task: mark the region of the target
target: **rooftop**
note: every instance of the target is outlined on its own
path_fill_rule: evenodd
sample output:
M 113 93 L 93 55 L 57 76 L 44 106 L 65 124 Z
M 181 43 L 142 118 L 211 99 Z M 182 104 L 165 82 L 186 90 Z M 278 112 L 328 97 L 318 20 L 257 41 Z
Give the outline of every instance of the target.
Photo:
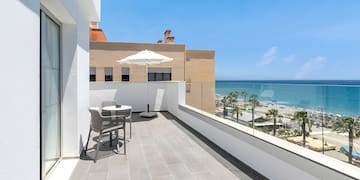
M 103 29 L 95 28 L 90 28 L 90 41 L 99 42 L 106 42 L 107 40 L 105 35 L 103 31 L 101 30 Z
M 94 156 L 93 151 L 89 151 L 88 156 L 82 155 L 70 179 L 82 180 L 80 179 L 130 179 L 134 180 L 139 179 L 143 180 L 148 179 L 204 179 L 208 180 L 213 179 L 264 179 L 262 176 L 219 148 L 215 145 L 167 112 L 159 112 L 157 118 L 151 119 L 146 119 L 139 117 L 137 113 L 133 113 L 132 138 L 129 138 L 129 130 L 127 130 L 127 155 L 123 155 L 123 148 L 121 145 L 119 154 L 114 153 L 108 143 L 104 143 L 99 154 L 99 159 L 96 164 L 89 158 Z M 89 146 L 89 149 L 96 144 L 92 141 Z M 96 138 L 97 134 L 92 134 L 92 139 Z

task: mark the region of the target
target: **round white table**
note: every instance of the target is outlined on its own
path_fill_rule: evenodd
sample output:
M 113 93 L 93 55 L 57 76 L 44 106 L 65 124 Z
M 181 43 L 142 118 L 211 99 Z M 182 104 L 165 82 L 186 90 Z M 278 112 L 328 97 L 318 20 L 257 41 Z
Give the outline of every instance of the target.
M 115 105 L 111 106 L 106 106 L 102 108 L 102 110 L 114 112 L 118 111 L 131 110 L 132 108 L 132 107 L 128 105 L 124 105 L 118 106 Z

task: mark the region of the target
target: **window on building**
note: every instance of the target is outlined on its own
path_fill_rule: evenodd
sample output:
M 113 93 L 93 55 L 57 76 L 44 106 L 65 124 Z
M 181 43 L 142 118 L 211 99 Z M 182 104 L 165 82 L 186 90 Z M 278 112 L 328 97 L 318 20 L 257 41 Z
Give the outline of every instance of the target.
M 171 73 L 163 73 L 163 80 L 166 81 L 171 81 Z
M 171 81 L 172 77 L 171 72 L 171 68 L 149 68 L 148 71 L 148 81 Z
M 149 71 L 148 76 L 148 81 L 155 81 L 155 73 L 150 73 Z
M 106 67 L 104 68 L 105 76 L 105 81 L 113 81 L 113 68 L 111 67 Z
M 92 82 L 96 81 L 96 67 L 90 67 L 90 82 Z
M 129 76 L 129 68 L 127 67 L 123 67 L 121 70 L 121 74 L 122 72 L 121 76 L 121 80 L 124 81 L 129 81 L 130 77 Z

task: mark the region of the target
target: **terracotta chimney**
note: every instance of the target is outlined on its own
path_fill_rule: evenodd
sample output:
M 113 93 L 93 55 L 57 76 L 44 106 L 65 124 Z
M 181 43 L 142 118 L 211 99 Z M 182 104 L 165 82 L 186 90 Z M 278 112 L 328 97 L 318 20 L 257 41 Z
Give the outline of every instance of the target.
M 158 40 L 157 43 L 158 44 L 162 44 L 162 40 Z
M 167 40 L 167 44 L 174 44 L 174 41 L 175 37 L 173 36 L 168 36 L 166 40 Z
M 164 36 L 164 41 L 166 45 L 168 42 L 168 37 L 170 37 L 171 31 L 172 30 L 168 29 L 166 31 L 165 29 Z
M 105 35 L 101 28 L 98 27 L 98 22 L 90 22 L 89 27 L 89 37 L 90 41 L 106 42 L 107 40 Z

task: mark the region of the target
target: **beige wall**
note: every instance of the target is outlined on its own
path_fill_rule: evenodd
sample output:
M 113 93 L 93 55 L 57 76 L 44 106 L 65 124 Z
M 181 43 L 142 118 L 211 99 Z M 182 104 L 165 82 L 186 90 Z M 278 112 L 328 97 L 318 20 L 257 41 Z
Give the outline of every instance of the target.
M 187 95 L 186 97 L 188 104 L 211 113 L 215 113 L 215 51 L 197 50 L 186 50 L 185 73 L 185 78 L 187 82 Z
M 148 67 L 167 67 L 172 69 L 172 80 L 184 80 L 184 58 L 185 45 L 165 44 L 155 44 L 133 43 L 104 42 L 91 42 L 90 49 L 90 67 L 96 67 L 100 71 L 104 71 L 103 68 L 106 67 L 113 67 L 113 81 L 121 81 L 121 67 L 129 67 L 130 71 L 130 81 L 137 82 L 142 82 L 146 81 L 147 77 L 146 72 L 146 67 L 139 65 L 134 65 L 120 64 L 115 61 L 119 60 L 143 50 L 147 49 L 161 54 L 170 57 L 174 58 L 174 60 L 170 62 L 155 65 L 151 65 Z M 97 76 L 103 76 L 103 74 L 99 74 L 97 69 Z M 104 78 L 100 78 L 96 81 L 103 81 Z
M 137 53 L 138 52 L 147 49 L 172 58 L 175 59 L 170 62 L 148 66 L 150 67 L 171 68 L 172 80 L 184 81 L 191 82 L 191 88 L 187 95 L 186 100 L 187 104 L 211 113 L 215 113 L 215 70 L 214 51 L 194 50 L 185 50 L 185 45 L 181 44 L 160 44 L 138 43 L 106 42 L 91 42 L 90 47 L 90 67 L 96 67 L 96 81 L 104 81 L 104 67 L 113 67 L 113 81 L 121 81 L 121 67 L 129 67 L 129 71 L 130 81 L 135 82 L 145 82 L 147 78 L 145 66 L 135 65 L 119 64 L 116 61 Z

